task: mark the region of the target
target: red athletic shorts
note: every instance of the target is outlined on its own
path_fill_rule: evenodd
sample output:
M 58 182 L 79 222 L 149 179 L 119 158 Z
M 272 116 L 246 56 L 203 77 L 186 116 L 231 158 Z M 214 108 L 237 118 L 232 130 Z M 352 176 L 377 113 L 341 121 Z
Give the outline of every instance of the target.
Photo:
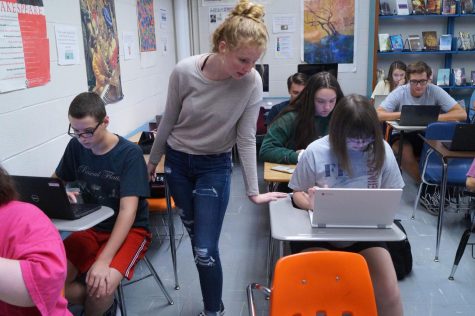
M 64 242 L 67 258 L 78 270 L 82 274 L 87 272 L 102 251 L 110 237 L 110 233 L 91 229 L 83 231 L 77 232 L 70 235 Z M 116 269 L 125 277 L 130 280 L 133 276 L 134 268 L 138 261 L 143 258 L 150 244 L 151 239 L 151 235 L 145 228 L 131 228 L 124 242 L 115 255 L 109 266 Z

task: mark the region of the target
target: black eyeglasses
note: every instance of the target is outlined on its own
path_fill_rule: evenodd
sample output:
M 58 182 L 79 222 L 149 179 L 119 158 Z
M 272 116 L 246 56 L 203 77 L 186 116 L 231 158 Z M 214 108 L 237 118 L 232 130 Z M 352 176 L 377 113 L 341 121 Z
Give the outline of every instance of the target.
M 70 123 L 69 125 L 68 132 L 68 135 L 74 138 L 78 138 L 79 139 L 81 137 L 85 138 L 89 138 L 93 136 L 95 132 L 98 128 L 103 122 L 104 121 L 100 121 L 96 126 L 95 128 L 91 129 L 87 129 L 83 132 L 81 133 L 79 133 L 73 130 Z M 72 132 L 71 130 L 72 128 Z
M 428 82 L 427 78 L 422 80 L 409 80 L 410 84 L 414 86 L 416 86 L 420 84 L 421 86 L 425 86 Z

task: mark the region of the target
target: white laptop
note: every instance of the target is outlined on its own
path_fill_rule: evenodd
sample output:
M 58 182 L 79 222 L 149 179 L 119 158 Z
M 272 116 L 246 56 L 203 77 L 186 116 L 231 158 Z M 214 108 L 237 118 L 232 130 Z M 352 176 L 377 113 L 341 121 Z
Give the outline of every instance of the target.
M 388 95 L 374 95 L 374 104 L 375 108 L 378 108 L 387 96 Z
M 379 189 L 357 188 L 318 188 L 315 196 L 314 205 L 314 210 L 309 210 L 310 220 L 312 227 L 327 228 L 390 228 L 393 222 L 396 213 L 399 207 L 402 194 L 402 189 Z

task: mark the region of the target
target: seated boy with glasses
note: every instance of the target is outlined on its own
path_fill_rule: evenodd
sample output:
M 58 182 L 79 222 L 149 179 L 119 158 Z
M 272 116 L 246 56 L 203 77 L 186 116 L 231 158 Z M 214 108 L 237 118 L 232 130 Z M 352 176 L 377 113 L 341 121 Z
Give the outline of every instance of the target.
M 107 130 L 109 119 L 106 113 L 105 104 L 97 94 L 86 92 L 76 96 L 69 107 L 68 116 L 70 124 L 68 134 L 72 137 L 53 176 L 61 179 L 66 182 L 72 182 L 80 188 L 82 199 L 87 203 L 94 203 L 108 206 L 114 210 L 114 215 L 91 229 L 73 233 L 64 241 L 68 263 L 67 277 L 65 287 L 65 295 L 70 303 L 84 305 L 86 315 L 115 315 L 116 304 L 114 300 L 114 293 L 122 279 L 132 277 L 135 264 L 144 256 L 150 242 L 150 234 L 148 228 L 148 208 L 145 197 L 149 196 L 149 187 L 147 170 L 141 149 L 135 144 Z M 70 198 L 74 203 L 75 199 L 70 192 Z
M 425 62 L 419 61 L 408 66 L 406 72 L 409 83 L 399 87 L 390 93 L 377 109 L 378 117 L 380 121 L 390 121 L 400 119 L 402 105 L 440 105 L 443 113 L 439 114 L 438 121 L 462 121 L 466 120 L 466 112 L 464 108 L 444 90 L 438 86 L 431 83 L 432 70 Z M 418 135 L 419 131 L 405 134 L 401 162 L 401 166 L 417 183 L 421 182 L 417 158 L 420 154 L 422 147 L 423 141 Z M 391 144 L 393 150 L 397 155 L 399 143 L 399 139 L 397 135 L 392 140 Z

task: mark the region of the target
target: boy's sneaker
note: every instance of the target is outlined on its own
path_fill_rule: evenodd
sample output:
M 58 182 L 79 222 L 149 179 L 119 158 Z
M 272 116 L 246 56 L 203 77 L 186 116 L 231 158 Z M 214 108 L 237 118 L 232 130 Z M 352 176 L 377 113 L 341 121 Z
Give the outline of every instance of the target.
M 216 316 L 221 316 L 225 315 L 225 310 L 224 305 L 221 301 L 220 311 L 213 314 L 205 311 L 199 312 L 201 313 L 197 316 L 211 316 L 209 315 Z

